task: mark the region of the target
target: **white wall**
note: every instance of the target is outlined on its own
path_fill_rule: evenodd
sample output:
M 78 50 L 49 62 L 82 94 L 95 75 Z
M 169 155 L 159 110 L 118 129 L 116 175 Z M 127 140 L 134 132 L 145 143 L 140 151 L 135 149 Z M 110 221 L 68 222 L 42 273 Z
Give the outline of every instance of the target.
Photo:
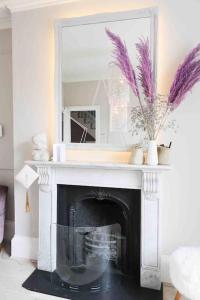
M 13 120 L 12 94 L 12 34 L 10 29 L 0 30 L 0 122 L 3 126 L 3 136 L 0 140 L 0 185 L 7 185 L 9 188 L 9 195 L 7 205 L 7 213 L 6 217 L 9 222 L 14 221 L 14 197 L 13 193 L 14 189 L 13 174 Z
M 31 158 L 31 149 L 30 142 L 32 135 L 42 131 L 47 131 L 51 142 L 54 136 L 54 69 L 54 35 L 53 26 L 55 19 L 115 11 L 133 9 L 155 5 L 159 6 L 160 13 L 159 22 L 158 65 L 158 82 L 159 90 L 162 94 L 167 92 L 176 68 L 187 52 L 200 41 L 200 20 L 199 16 L 200 2 L 195 0 L 156 0 L 137 1 L 129 0 L 86 0 L 80 2 L 13 14 L 13 46 L 14 112 L 14 125 L 15 131 L 14 135 L 15 165 L 16 170 L 22 167 L 24 160 Z M 200 225 L 199 213 L 200 209 L 199 190 L 199 150 L 200 144 L 198 130 L 200 126 L 200 103 L 199 99 L 200 83 L 187 98 L 185 102 L 176 113 L 180 128 L 173 145 L 173 169 L 167 179 L 166 200 L 162 205 L 162 234 L 163 238 L 162 253 L 169 254 L 177 247 L 181 245 L 200 245 L 199 229 Z M 32 198 L 32 213 L 28 216 L 24 210 L 24 191 L 16 185 L 15 190 L 15 201 L 16 235 L 37 236 L 37 209 L 38 197 Z

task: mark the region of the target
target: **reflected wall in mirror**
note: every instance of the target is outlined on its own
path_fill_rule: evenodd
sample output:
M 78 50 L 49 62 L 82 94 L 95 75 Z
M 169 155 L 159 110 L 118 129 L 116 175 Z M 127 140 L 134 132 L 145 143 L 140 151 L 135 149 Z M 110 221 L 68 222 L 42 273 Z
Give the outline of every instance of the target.
M 130 56 L 134 66 L 138 65 L 135 44 L 141 37 L 149 39 L 151 48 L 154 71 L 155 72 L 156 28 L 157 9 L 146 9 L 145 10 L 99 15 L 61 21 L 57 22 L 56 28 L 57 32 L 57 73 L 56 77 L 57 85 L 57 141 L 62 142 L 76 144 L 111 145 L 111 147 L 120 146 L 127 146 L 137 142 L 131 131 L 131 107 L 138 105 L 136 97 L 132 93 L 118 68 L 112 63 L 113 59 L 113 46 L 105 31 L 105 27 L 120 36 L 125 42 Z

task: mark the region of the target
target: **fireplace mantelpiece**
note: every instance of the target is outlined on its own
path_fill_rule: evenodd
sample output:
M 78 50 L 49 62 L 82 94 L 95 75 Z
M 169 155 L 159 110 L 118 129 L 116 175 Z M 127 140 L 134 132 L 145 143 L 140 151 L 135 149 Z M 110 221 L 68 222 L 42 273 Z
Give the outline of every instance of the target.
M 170 170 L 170 166 L 140 166 L 124 164 L 120 164 L 85 162 L 69 162 L 63 163 L 26 161 L 26 163 L 37 168 L 39 176 L 39 242 L 38 269 L 46 271 L 51 271 L 54 264 L 55 256 L 50 254 L 54 253 L 52 242 L 55 238 L 54 234 L 51 230 L 51 224 L 57 224 L 57 184 L 68 185 L 93 186 L 120 188 L 137 189 L 141 189 L 141 269 L 140 275 L 141 279 L 141 286 L 154 289 L 160 289 L 161 284 L 160 273 L 160 216 L 161 186 L 161 172 Z

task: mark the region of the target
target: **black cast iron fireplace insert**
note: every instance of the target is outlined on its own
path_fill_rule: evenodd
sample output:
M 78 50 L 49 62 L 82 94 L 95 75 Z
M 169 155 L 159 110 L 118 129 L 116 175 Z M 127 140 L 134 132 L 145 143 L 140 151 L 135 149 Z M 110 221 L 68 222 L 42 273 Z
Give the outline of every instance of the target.
M 27 280 L 23 285 L 25 288 L 43 293 L 74 300 L 119 300 L 123 299 L 128 300 L 162 300 L 162 292 L 145 289 L 140 287 L 140 244 L 141 232 L 140 228 L 141 220 L 141 194 L 140 190 L 66 185 L 58 185 L 57 192 L 57 224 L 52 224 L 52 229 L 56 234 L 56 261 L 53 273 L 36 270 Z

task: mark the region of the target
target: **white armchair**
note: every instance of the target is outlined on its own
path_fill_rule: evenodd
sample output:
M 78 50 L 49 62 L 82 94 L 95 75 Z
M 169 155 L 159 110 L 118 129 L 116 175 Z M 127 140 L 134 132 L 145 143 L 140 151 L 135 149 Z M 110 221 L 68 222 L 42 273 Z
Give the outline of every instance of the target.
M 176 250 L 171 256 L 170 263 L 170 273 L 172 282 L 175 287 L 178 291 L 175 300 L 180 300 L 182 295 L 192 300 L 200 300 L 200 247 L 181 247 Z

